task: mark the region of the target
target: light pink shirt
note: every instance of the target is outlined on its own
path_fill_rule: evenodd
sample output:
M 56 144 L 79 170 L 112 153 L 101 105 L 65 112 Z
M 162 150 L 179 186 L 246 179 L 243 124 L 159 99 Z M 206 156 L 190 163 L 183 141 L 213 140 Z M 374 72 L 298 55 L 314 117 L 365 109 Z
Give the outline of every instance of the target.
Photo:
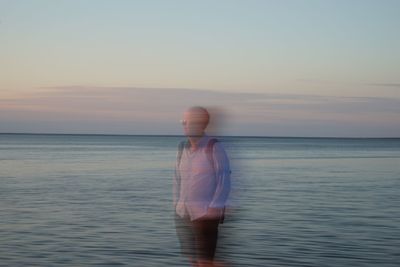
M 176 213 L 181 217 L 188 216 L 192 221 L 207 214 L 207 208 L 224 208 L 230 191 L 230 170 L 229 161 L 225 151 L 220 142 L 216 142 L 213 147 L 212 155 L 215 169 L 206 154 L 207 145 L 210 138 L 205 134 L 199 141 L 196 150 L 192 151 L 187 146 L 183 150 L 180 163 L 176 162 L 174 182 L 174 204 L 176 209 Z

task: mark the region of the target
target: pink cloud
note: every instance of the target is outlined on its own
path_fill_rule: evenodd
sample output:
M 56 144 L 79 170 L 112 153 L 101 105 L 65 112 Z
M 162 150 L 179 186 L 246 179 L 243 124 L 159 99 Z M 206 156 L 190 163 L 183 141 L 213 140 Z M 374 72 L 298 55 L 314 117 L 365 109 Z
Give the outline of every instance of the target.
M 220 92 L 207 90 L 181 89 L 110 87 L 91 87 L 71 86 L 63 87 L 46 88 L 37 93 L 12 99 L 0 99 L 0 132 L 12 132 L 19 128 L 30 133 L 33 124 L 37 125 L 33 129 L 40 129 L 40 125 L 47 126 L 42 129 L 49 131 L 60 129 L 73 131 L 94 131 L 132 134 L 159 133 L 180 133 L 178 122 L 183 110 L 192 105 L 202 105 L 208 107 L 218 107 L 226 113 L 226 131 L 232 135 L 287 135 L 291 136 L 299 134 L 313 136 L 320 134 L 345 136 L 357 134 L 386 136 L 400 135 L 400 100 L 385 98 L 347 97 L 331 97 L 312 95 L 298 95 Z

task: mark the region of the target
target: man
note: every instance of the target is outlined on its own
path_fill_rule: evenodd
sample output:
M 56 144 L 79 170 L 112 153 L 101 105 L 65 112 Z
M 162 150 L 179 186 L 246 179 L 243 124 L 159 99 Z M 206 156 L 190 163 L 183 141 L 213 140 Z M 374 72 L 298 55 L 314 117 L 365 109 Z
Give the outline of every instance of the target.
M 224 217 L 224 211 L 226 203 L 230 190 L 230 172 L 229 161 L 225 151 L 222 146 L 217 140 L 206 135 L 205 130 L 209 122 L 210 116 L 206 109 L 201 107 L 190 107 L 184 114 L 182 122 L 185 136 L 189 139 L 180 145 L 176 164 L 174 182 L 174 199 L 176 230 L 181 245 L 182 253 L 187 256 L 193 266 L 214 266 L 214 257 L 216 248 L 218 233 L 218 227 Z

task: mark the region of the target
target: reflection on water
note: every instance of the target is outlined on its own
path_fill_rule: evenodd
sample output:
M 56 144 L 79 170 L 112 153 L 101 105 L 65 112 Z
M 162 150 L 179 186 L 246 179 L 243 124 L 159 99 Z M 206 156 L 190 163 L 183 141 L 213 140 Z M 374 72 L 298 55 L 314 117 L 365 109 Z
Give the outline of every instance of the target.
M 176 150 L 180 137 L 41 135 L 0 135 L 0 266 L 188 266 L 186 260 L 181 256 L 173 222 L 172 197 L 172 176 Z M 222 138 L 232 158 L 234 192 L 233 207 L 221 228 L 220 255 L 233 266 L 396 266 L 400 260 L 400 178 L 400 139 L 324 139 L 302 138 Z

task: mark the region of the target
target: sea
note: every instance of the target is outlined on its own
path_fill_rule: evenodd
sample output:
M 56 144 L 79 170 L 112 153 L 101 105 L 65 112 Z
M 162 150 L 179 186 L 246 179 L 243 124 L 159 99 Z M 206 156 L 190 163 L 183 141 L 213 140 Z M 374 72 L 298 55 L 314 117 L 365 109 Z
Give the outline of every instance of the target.
M 172 184 L 178 144 L 184 137 L 168 136 L 38 134 L 0 134 L 0 266 L 141 266 L 190 266 L 188 260 L 181 254 L 175 228 L 172 198 Z M 232 188 L 224 222 L 219 228 L 219 237 L 216 258 L 224 266 L 277 266 L 354 267 L 358 266 L 377 267 L 400 267 L 400 138 L 313 138 L 279 137 L 218 137 L 230 158 Z

